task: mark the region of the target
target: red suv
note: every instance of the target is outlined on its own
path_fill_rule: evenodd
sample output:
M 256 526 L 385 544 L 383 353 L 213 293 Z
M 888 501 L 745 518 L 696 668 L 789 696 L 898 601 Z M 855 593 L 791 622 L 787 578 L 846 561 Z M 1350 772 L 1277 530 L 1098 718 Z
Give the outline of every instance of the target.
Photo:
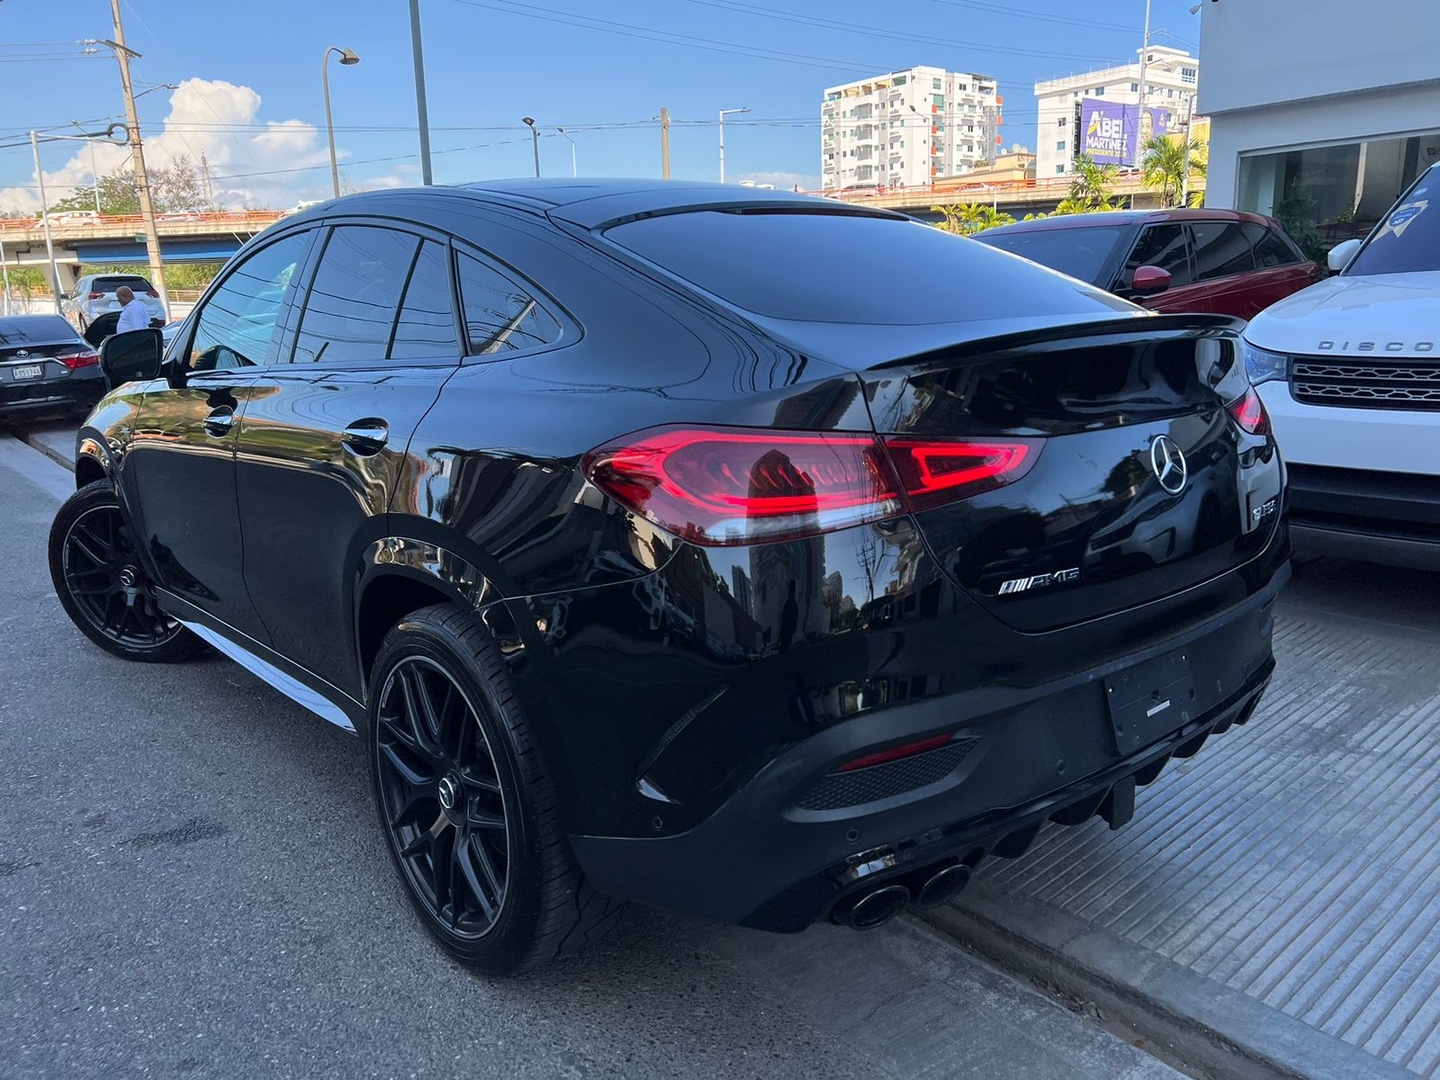
M 1320 280 L 1321 273 L 1273 218 L 1237 211 L 1172 209 L 1168 210 L 1105 212 L 1044 218 L 987 230 L 973 238 L 1098 286 L 1157 311 L 1175 313 L 1205 312 L 1250 318 L 1273 303 Z

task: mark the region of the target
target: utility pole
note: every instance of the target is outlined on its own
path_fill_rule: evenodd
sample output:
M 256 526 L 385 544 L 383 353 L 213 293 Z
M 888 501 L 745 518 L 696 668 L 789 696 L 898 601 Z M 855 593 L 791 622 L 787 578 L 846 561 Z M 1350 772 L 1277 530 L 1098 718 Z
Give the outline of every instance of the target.
M 0 275 L 3 275 L 3 314 L 7 317 L 11 316 L 10 282 L 8 271 L 8 263 L 4 247 L 3 239 L 0 239 Z
M 1134 143 L 1132 150 L 1134 167 L 1138 167 L 1141 152 L 1139 144 L 1139 134 L 1143 124 L 1142 120 L 1146 98 L 1146 77 L 1148 61 L 1149 42 L 1151 34 L 1151 0 L 1146 0 L 1145 19 L 1138 82 L 1138 104 Z
M 147 252 L 152 283 L 157 291 L 165 318 L 169 321 L 168 295 L 164 281 L 163 261 L 158 231 L 144 159 L 141 132 L 130 73 L 129 60 L 131 56 L 141 56 L 125 46 L 119 0 L 111 0 L 115 40 L 103 42 L 113 48 L 119 63 L 123 90 L 125 98 L 129 139 L 132 152 L 137 191 L 145 230 Z
M 420 146 L 422 185 L 432 186 L 432 171 L 424 72 L 423 49 L 422 45 L 419 0 L 410 0 L 410 24 Z
M 669 180 L 671 176 L 670 159 L 669 132 L 670 124 L 668 108 L 662 106 L 660 113 L 661 146 L 662 164 L 662 178 Z
M 57 314 L 61 312 L 61 294 L 58 271 L 55 257 L 47 198 L 44 185 L 43 172 L 39 151 L 39 135 L 33 130 L 29 133 L 36 169 L 36 175 L 41 207 L 41 217 L 49 267 L 51 274 L 51 284 L 54 302 Z
M 205 151 L 201 150 L 201 167 L 203 190 L 206 210 L 214 209 L 214 198 L 212 180 Z

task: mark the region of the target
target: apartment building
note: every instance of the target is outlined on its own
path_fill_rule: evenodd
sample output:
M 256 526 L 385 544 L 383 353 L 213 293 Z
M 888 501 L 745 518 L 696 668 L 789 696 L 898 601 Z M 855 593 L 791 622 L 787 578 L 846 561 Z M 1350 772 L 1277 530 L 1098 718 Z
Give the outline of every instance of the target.
M 1154 45 L 1138 51 L 1135 63 L 1035 83 L 1038 111 L 1036 176 L 1041 177 L 1072 174 L 1077 155 L 1088 152 L 1101 163 L 1133 165 L 1138 144 L 1150 135 L 1179 131 L 1187 121 L 1199 84 L 1199 60 L 1184 50 Z M 1145 95 L 1141 103 L 1141 52 L 1145 53 L 1144 75 Z
M 920 186 L 993 163 L 999 137 L 1003 99 L 997 94 L 995 78 L 986 75 L 951 72 L 935 67 L 916 67 L 826 89 L 822 108 L 822 188 L 829 190 L 870 187 Z

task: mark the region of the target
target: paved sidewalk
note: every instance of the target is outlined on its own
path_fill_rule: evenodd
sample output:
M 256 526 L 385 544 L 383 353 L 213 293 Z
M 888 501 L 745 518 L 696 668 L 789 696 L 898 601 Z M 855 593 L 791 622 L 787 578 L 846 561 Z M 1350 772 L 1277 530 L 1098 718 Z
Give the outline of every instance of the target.
M 1440 577 L 1324 559 L 1303 569 L 1282 599 L 1277 622 L 1278 675 L 1253 722 L 1212 740 L 1194 760 L 1172 763 L 1155 784 L 1140 791 L 1134 821 L 1114 834 L 1097 820 L 1073 830 L 1050 826 L 1023 860 L 987 862 L 975 887 L 938 923 L 1008 961 L 1140 1017 L 1139 1030 L 1186 1028 L 1201 1041 L 1233 1043 L 1247 1059 L 1306 1076 L 1440 1075 L 1440 663 Z

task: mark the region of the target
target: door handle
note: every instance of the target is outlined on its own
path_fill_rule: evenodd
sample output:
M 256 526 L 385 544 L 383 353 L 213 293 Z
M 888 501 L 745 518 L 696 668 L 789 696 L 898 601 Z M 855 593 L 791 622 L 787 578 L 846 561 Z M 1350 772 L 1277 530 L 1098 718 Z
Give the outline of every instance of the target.
M 232 430 L 235 420 L 233 409 L 228 406 L 220 406 L 211 411 L 202 422 L 206 433 L 219 439 L 225 436 Z
M 371 455 L 377 453 L 385 446 L 389 434 L 388 425 L 381 419 L 368 418 L 356 421 L 345 428 L 342 433 L 342 442 L 348 449 L 359 455 Z

